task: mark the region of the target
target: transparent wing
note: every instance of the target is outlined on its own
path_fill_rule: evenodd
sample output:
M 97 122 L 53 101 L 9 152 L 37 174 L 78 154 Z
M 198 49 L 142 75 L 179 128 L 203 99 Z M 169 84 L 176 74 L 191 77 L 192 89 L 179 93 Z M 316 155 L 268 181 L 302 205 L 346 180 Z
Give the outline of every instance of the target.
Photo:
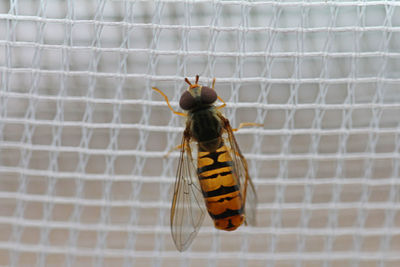
M 179 251 L 184 251 L 189 247 L 196 235 L 203 221 L 205 212 L 204 209 L 204 202 L 198 181 L 196 165 L 192 155 L 192 149 L 190 145 L 190 134 L 185 130 L 182 142 L 181 152 L 174 189 L 174 193 L 172 203 L 170 219 L 171 225 L 171 231 L 174 242 Z
M 256 225 L 256 215 L 257 197 L 255 188 L 248 173 L 248 169 L 247 162 L 240 150 L 235 138 L 231 127 L 228 119 L 227 119 L 221 114 L 219 114 L 224 126 L 223 127 L 224 129 L 222 135 L 224 142 L 231 152 L 231 156 L 234 164 L 234 170 L 239 180 L 240 188 L 241 195 L 244 197 L 245 213 L 246 219 L 246 223 L 252 225 Z

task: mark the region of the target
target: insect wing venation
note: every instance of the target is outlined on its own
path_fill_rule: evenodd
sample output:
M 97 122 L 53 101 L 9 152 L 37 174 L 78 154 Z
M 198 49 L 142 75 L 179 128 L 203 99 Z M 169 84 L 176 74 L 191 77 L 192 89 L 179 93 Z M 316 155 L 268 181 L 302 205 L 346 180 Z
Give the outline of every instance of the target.
M 195 237 L 203 221 L 205 212 L 204 211 L 203 197 L 199 188 L 195 162 L 193 160 L 192 150 L 190 144 L 190 137 L 184 134 L 175 184 L 171 210 L 171 231 L 174 242 L 178 250 L 183 251 L 187 249 Z
M 241 196 L 245 196 L 243 206 L 244 204 L 245 222 L 251 225 L 256 225 L 256 213 L 257 197 L 256 193 L 255 188 L 248 173 L 248 169 L 247 162 L 241 152 L 234 136 L 233 131 L 228 120 L 222 114 L 218 114 L 224 124 L 223 131 L 222 135 L 223 139 L 230 151 L 233 162 L 233 166 L 236 176 L 239 180 Z

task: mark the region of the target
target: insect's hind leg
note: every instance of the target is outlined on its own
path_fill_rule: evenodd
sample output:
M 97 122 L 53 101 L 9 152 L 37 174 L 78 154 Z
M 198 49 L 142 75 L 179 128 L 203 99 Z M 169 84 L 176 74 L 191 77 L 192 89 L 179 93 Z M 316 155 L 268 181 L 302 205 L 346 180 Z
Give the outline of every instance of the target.
M 188 116 L 184 113 L 175 111 L 170 104 L 167 96 L 159 89 L 155 87 L 152 87 L 152 89 L 156 91 L 162 95 L 165 99 L 165 101 L 166 101 L 169 108 L 174 114 L 182 116 Z

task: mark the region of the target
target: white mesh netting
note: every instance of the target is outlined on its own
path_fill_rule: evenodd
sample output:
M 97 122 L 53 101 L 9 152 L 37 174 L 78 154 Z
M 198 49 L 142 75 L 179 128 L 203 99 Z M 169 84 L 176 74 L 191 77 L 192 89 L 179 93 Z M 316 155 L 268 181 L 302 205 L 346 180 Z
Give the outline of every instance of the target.
M 258 2 L 236 1 L 54 1 L 0 1 L 0 266 L 292 266 L 400 266 L 400 215 L 399 211 L 400 167 L 400 1 L 270 1 Z M 186 88 L 184 76 L 192 80 L 197 73 L 202 84 L 210 84 L 213 77 L 217 78 L 216 89 L 228 105 L 224 112 L 235 127 L 241 122 L 263 123 L 265 127 L 241 129 L 236 135 L 241 148 L 247 158 L 259 198 L 257 227 L 242 227 L 233 232 L 216 231 L 208 217 L 188 252 L 181 253 L 176 250 L 170 237 L 169 212 L 178 151 L 163 159 L 166 152 L 180 143 L 184 120 L 170 112 L 162 98 L 150 88 L 155 85 L 167 94 L 176 109 L 179 96 Z

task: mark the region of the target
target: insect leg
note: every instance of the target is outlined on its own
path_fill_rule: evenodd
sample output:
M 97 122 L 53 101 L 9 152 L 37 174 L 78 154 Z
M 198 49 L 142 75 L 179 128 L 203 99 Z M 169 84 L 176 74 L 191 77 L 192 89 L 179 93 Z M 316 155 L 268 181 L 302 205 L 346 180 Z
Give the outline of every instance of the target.
M 219 100 L 223 103 L 221 106 L 215 107 L 218 109 L 220 109 L 226 106 L 226 104 L 224 100 L 219 96 L 217 96 Z M 213 78 L 212 87 L 213 90 L 215 90 L 214 86 L 215 87 L 216 78 Z
M 226 104 L 224 100 L 219 96 L 218 95 L 218 99 L 222 102 L 223 102 L 223 104 L 215 108 L 220 109 L 226 106 Z
M 244 123 L 240 123 L 238 128 L 232 129 L 232 131 L 237 131 L 241 128 L 251 126 L 261 127 L 264 125 L 262 124 L 250 122 L 246 122 Z
M 171 153 L 175 150 L 182 149 L 182 145 L 180 145 L 182 144 L 178 145 L 168 151 L 169 152 L 162 157 L 167 158 L 168 158 Z
M 184 113 L 175 111 L 170 104 L 168 98 L 162 91 L 155 87 L 152 87 L 152 89 L 156 91 L 162 95 L 165 99 L 165 101 L 166 101 L 169 108 L 174 114 L 182 116 L 188 116 Z

